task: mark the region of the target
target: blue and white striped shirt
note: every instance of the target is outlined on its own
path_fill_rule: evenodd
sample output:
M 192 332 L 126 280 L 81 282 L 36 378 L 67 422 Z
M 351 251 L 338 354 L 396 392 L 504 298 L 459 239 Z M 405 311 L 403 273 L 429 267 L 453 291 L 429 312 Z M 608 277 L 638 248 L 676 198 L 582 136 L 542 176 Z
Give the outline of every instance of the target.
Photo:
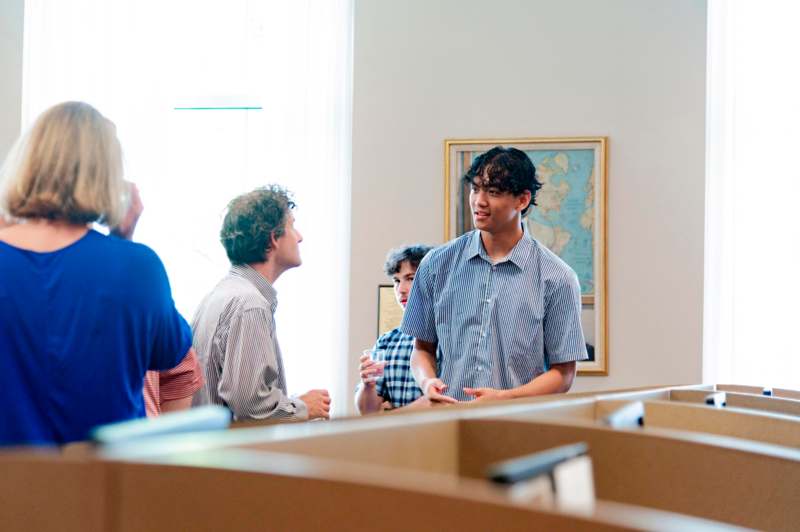
M 482 244 L 479 231 L 474 230 L 428 253 L 418 268 L 401 328 L 403 332 L 423 341 L 437 343 L 437 374 L 448 386 L 446 394 L 459 400 L 467 400 L 462 387 L 488 387 L 508 389 L 524 385 L 547 370 L 551 364 L 585 360 L 587 356 L 580 319 L 581 303 L 579 284 L 574 271 L 553 253 L 526 233 L 505 259 L 493 264 Z

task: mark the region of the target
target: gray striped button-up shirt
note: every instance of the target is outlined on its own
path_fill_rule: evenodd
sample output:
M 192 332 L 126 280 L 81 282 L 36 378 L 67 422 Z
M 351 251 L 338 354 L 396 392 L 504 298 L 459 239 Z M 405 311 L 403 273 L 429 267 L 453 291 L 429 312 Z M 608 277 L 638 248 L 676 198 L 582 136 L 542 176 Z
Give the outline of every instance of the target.
M 580 320 L 581 306 L 579 283 L 573 270 L 554 254 L 526 233 L 504 260 L 492 264 L 477 230 L 469 232 L 429 253 L 422 261 L 417 271 L 401 328 L 403 332 L 423 341 L 437 343 L 437 374 L 448 386 L 446 394 L 460 400 L 467 400 L 462 387 L 488 387 L 508 389 L 523 385 L 547 370 L 551 364 L 588 359 Z
M 230 271 L 202 301 L 192 322 L 193 345 L 205 370 L 206 385 L 193 397 L 193 405 L 218 404 L 228 407 L 236 419 L 252 419 L 275 418 L 308 419 L 306 404 L 301 399 L 287 397 L 285 377 L 281 354 L 275 331 L 274 313 L 277 305 L 277 292 L 263 276 L 249 266 L 232 266 Z

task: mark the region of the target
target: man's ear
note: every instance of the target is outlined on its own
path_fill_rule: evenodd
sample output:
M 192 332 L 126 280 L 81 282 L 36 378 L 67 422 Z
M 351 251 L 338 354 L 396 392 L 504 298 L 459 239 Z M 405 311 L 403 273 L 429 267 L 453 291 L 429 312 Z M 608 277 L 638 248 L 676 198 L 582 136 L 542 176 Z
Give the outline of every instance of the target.
M 276 249 L 278 245 L 278 238 L 276 238 L 275 233 L 276 232 L 272 231 L 270 233 L 270 244 L 269 249 L 272 250 Z
M 524 211 L 526 207 L 528 207 L 531 202 L 532 196 L 530 190 L 525 190 L 517 196 L 520 203 L 518 209 L 520 212 Z

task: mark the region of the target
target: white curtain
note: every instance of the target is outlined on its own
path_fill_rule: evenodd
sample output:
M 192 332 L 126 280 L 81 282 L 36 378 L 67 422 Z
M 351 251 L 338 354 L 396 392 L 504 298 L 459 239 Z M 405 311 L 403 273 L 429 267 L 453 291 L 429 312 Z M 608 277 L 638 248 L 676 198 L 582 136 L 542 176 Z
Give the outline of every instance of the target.
M 733 382 L 767 386 L 800 388 L 800 287 L 800 164 L 794 160 L 800 155 L 800 72 L 798 67 L 800 3 L 789 1 L 711 0 L 709 4 L 706 224 L 704 356 L 704 381 L 709 382 Z M 676 216 L 680 212 L 676 198 Z
M 290 392 L 301 393 L 315 387 L 332 391 L 334 413 L 344 413 L 352 393 L 345 389 L 348 303 L 352 48 L 353 0 L 27 0 L 25 7 L 23 98 L 23 128 L 51 104 L 70 99 L 88 101 L 116 123 L 125 155 L 127 177 L 138 184 L 146 207 L 134 238 L 154 248 L 166 264 L 178 308 L 190 320 L 199 301 L 227 271 L 228 263 L 217 237 L 225 204 L 236 195 L 268 183 L 278 183 L 293 191 L 297 203 L 296 226 L 305 237 L 300 249 L 305 264 L 279 278 L 278 335 L 283 349 Z

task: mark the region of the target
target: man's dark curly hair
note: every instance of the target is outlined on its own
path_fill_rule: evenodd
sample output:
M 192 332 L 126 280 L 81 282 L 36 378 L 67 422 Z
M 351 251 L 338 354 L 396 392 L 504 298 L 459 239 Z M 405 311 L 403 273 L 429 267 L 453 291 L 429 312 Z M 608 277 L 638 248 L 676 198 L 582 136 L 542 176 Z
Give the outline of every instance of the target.
M 220 240 L 225 249 L 230 262 L 235 265 L 251 264 L 266 261 L 271 245 L 271 236 L 278 238 L 283 235 L 289 212 L 295 205 L 288 191 L 276 185 L 269 185 L 241 195 L 233 199 L 228 205 L 220 233 Z
M 384 267 L 385 274 L 390 277 L 399 272 L 402 262 L 408 261 L 412 267 L 416 269 L 423 258 L 433 247 L 422 244 L 415 244 L 389 250 Z
M 527 190 L 531 192 L 531 200 L 529 204 L 522 212 L 522 216 L 526 215 L 531 205 L 536 205 L 535 199 L 536 193 L 542 186 L 536 175 L 536 169 L 528 156 L 520 149 L 497 146 L 476 158 L 462 180 L 465 184 L 497 189 L 503 192 L 508 192 L 516 196 Z

